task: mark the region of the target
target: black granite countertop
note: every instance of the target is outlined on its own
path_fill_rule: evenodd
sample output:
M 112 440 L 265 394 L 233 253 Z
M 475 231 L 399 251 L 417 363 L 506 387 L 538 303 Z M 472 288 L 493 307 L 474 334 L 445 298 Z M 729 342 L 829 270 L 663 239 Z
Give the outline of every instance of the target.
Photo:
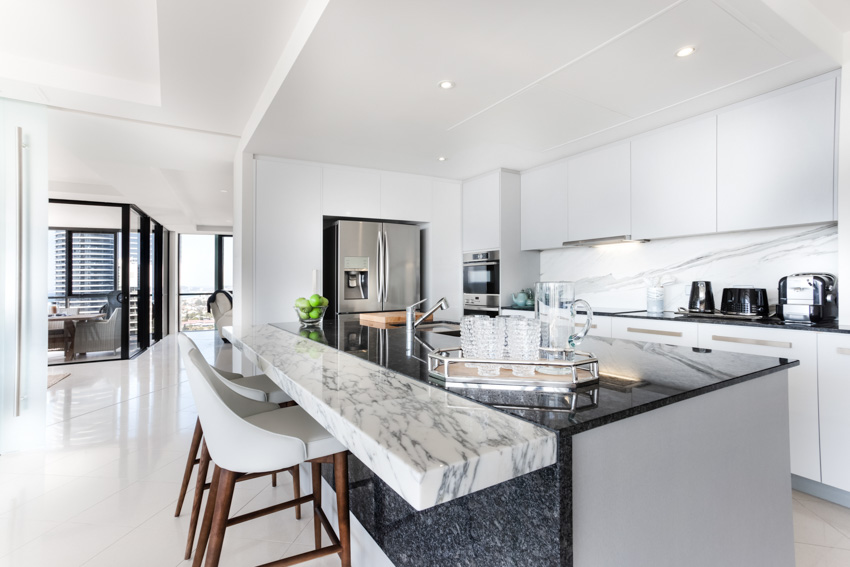
M 786 324 L 776 316 L 757 320 L 749 320 L 731 319 L 685 315 L 677 312 L 649 313 L 645 311 L 615 312 L 598 312 L 594 309 L 594 314 L 617 317 L 672 321 L 691 323 L 705 323 L 710 324 L 784 329 L 805 331 L 843 333 L 850 333 L 850 325 L 840 325 L 835 321 L 814 325 Z
M 559 394 L 450 386 L 430 375 L 426 363 L 428 348 L 416 340 L 410 350 L 405 327 L 382 329 L 360 325 L 358 316 L 342 316 L 338 318 L 326 317 L 321 329 L 301 329 L 298 323 L 281 323 L 274 326 L 324 343 L 343 352 L 356 356 L 418 380 L 558 432 L 569 435 L 646 412 L 656 408 L 799 365 L 795 360 L 615 339 L 587 337 L 578 348 L 592 353 L 598 358 L 601 378 L 597 387 L 579 394 L 576 407 L 571 409 L 569 396 Z M 415 336 L 431 348 L 451 348 L 459 346 L 460 338 L 427 331 L 416 331 Z

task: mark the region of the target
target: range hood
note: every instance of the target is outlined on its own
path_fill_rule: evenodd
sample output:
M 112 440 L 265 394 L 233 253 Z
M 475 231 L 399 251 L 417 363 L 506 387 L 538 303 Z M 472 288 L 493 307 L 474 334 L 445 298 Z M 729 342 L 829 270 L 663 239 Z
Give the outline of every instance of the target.
M 646 239 L 632 239 L 631 235 L 622 235 L 620 236 L 616 236 L 593 239 L 568 241 L 562 243 L 562 247 L 580 247 L 597 246 L 633 242 L 650 242 Z

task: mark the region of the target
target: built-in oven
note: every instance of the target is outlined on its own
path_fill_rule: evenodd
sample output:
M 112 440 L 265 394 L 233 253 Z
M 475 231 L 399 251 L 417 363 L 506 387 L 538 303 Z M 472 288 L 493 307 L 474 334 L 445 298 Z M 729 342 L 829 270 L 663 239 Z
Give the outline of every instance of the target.
M 496 316 L 499 312 L 500 297 L 499 250 L 486 252 L 466 253 L 463 257 L 463 276 L 464 314 L 481 314 Z

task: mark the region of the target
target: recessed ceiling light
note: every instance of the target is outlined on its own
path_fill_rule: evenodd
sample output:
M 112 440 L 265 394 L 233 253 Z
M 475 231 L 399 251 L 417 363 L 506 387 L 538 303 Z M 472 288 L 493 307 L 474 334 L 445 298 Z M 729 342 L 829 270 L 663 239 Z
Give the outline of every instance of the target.
M 447 80 L 443 80 L 438 83 L 440 88 L 448 90 L 454 88 L 455 84 L 454 82 Z
M 686 57 L 692 55 L 696 51 L 696 47 L 692 46 L 687 46 L 680 49 L 676 52 L 676 57 Z
M 442 162 L 446 161 L 447 158 L 444 156 L 439 156 L 437 159 L 437 160 Z

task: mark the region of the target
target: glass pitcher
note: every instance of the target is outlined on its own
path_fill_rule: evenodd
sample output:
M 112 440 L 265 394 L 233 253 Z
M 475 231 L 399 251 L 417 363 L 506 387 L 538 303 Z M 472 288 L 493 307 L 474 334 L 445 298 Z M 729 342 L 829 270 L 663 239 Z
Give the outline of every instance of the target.
M 587 334 L 592 324 L 592 310 L 589 304 L 581 299 L 575 299 L 575 282 L 536 282 L 535 315 L 541 322 L 541 338 L 540 351 L 541 359 L 556 360 L 570 360 L 573 356 L 576 347 Z M 566 367 L 540 366 L 537 371 L 548 374 L 566 374 L 572 372 Z M 586 321 L 581 332 L 576 333 L 576 314 L 580 307 L 586 312 Z

